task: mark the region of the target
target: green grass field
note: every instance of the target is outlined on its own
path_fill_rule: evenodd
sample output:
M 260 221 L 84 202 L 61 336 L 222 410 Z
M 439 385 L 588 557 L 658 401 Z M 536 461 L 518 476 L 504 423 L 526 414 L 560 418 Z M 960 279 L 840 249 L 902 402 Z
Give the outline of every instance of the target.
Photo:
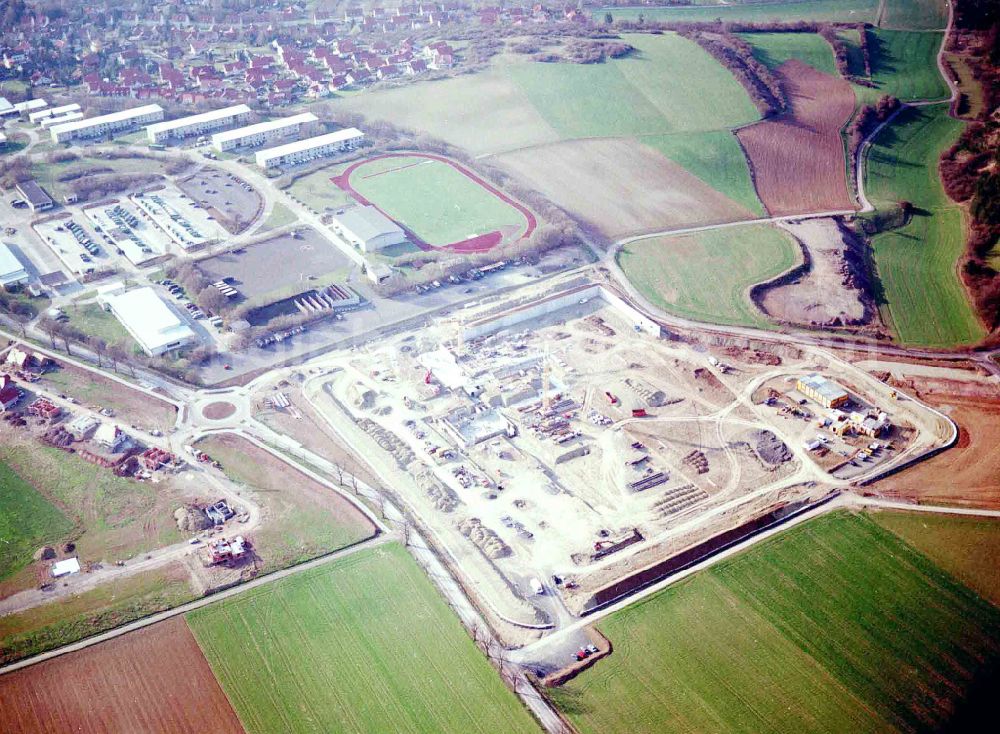
M 641 137 L 640 141 L 671 159 L 715 189 L 723 193 L 758 216 L 765 217 L 765 212 L 754 188 L 745 154 L 734 135 L 728 131 L 712 131 L 700 133 L 683 133 Z
M 64 309 L 70 325 L 90 336 L 102 339 L 108 344 L 118 344 L 130 351 L 136 344 L 135 341 L 114 315 L 106 311 L 99 305 L 95 303 L 89 304 L 73 305 Z
M 1000 612 L 866 516 L 840 512 L 803 524 L 604 619 L 597 626 L 614 644 L 614 654 L 561 688 L 552 690 L 556 702 L 582 732 L 656 732 L 671 731 L 866 732 L 939 730 L 972 686 L 972 679 L 1000 663 Z
M 271 213 L 261 227 L 261 231 L 273 230 L 293 224 L 297 221 L 297 217 L 293 211 L 286 205 L 280 202 L 276 202 L 273 207 Z
M 949 90 L 937 67 L 936 57 L 942 43 L 943 33 L 915 32 L 877 29 L 869 32 L 869 45 L 871 57 L 872 77 L 880 94 L 890 94 L 904 101 L 946 99 L 949 95 Z
M 248 732 L 423 732 L 467 734 L 474 732 L 538 732 L 535 723 L 476 647 L 420 568 L 400 545 L 389 544 L 351 556 L 188 614 L 188 623 Z
M 289 192 L 300 201 L 315 211 L 321 213 L 349 204 L 352 200 L 347 193 L 331 183 L 334 168 L 325 168 L 297 178 L 288 188 Z
M 964 247 L 964 229 L 961 210 L 947 198 L 938 176 L 937 165 L 940 152 L 956 139 L 963 124 L 948 117 L 946 104 L 905 110 L 890 127 L 885 128 L 868 151 L 865 164 L 865 185 L 869 198 L 878 209 L 906 200 L 914 204 L 918 211 L 905 228 L 877 235 L 873 240 L 874 255 L 888 311 L 899 338 L 905 344 L 943 346 L 974 342 L 983 336 L 983 331 L 956 273 L 957 261 Z
M 800 258 L 797 247 L 788 235 L 770 226 L 754 225 L 718 229 L 681 236 L 652 238 L 624 245 L 617 259 L 629 280 L 647 300 L 664 310 L 682 317 L 719 324 L 752 326 L 766 328 L 771 324 L 751 303 L 747 293 L 751 286 L 771 279 L 793 267 Z
M 593 12 L 592 17 L 601 22 L 609 11 L 615 20 L 637 20 L 641 14 L 648 21 L 679 22 L 710 22 L 718 18 L 728 21 L 759 21 L 778 20 L 788 22 L 803 20 L 826 20 L 844 22 L 875 22 L 878 0 L 794 0 L 786 2 L 732 2 L 727 5 L 704 3 L 689 6 L 669 7 L 617 7 L 601 8 Z
M 591 137 L 623 136 L 723 129 L 757 120 L 759 116 L 749 98 L 732 75 L 694 43 L 673 34 L 659 36 L 626 35 L 622 38 L 638 49 L 633 57 L 596 64 L 551 64 L 531 62 L 511 64 L 506 71 L 548 124 L 565 139 Z
M 53 544 L 64 538 L 73 528 L 73 523 L 57 508 L 49 502 L 32 486 L 25 481 L 6 463 L 0 462 L 0 581 L 8 577 L 29 563 L 34 552 L 44 544 Z
M 875 521 L 904 540 L 986 599 L 1000 606 L 1000 521 L 995 519 L 956 515 L 942 515 L 923 512 L 881 512 L 871 515 Z
M 946 28 L 948 15 L 944 0 L 886 0 L 885 11 L 882 21 L 882 27 L 921 30 L 933 29 L 942 30 Z
M 754 47 L 754 56 L 762 63 L 772 69 L 792 59 L 800 60 L 818 70 L 833 76 L 838 76 L 832 49 L 829 43 L 817 34 L 809 33 L 746 33 L 739 36 Z
M 434 246 L 446 245 L 478 235 L 498 230 L 506 233 L 514 231 L 523 232 L 527 224 L 523 214 L 452 166 L 441 161 L 418 157 L 399 157 L 376 160 L 357 169 L 351 174 L 350 184 L 363 196 L 377 205 L 393 219 L 410 229 L 420 238 Z
M 865 73 L 864 60 L 860 44 L 860 32 L 852 28 L 851 30 L 842 30 L 837 33 L 838 38 L 844 42 L 847 48 L 848 60 L 848 70 L 850 74 L 859 77 L 866 77 Z

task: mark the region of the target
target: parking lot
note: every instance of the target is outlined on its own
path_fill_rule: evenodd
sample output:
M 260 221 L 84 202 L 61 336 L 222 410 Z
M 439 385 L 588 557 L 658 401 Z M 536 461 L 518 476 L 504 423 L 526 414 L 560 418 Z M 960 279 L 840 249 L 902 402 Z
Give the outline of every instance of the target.
M 104 205 L 84 209 L 84 212 L 94 225 L 94 229 L 101 237 L 102 246 L 119 249 L 134 265 L 139 265 L 166 253 L 171 243 L 170 237 L 137 211 L 126 201 L 115 201 Z
M 246 182 L 224 171 L 214 168 L 206 168 L 190 177 L 176 183 L 180 190 L 206 209 L 211 216 L 230 233 L 237 234 L 246 228 L 254 219 L 263 206 L 263 197 Z
M 38 223 L 33 226 L 35 231 L 42 240 L 56 255 L 67 269 L 74 274 L 79 275 L 103 269 L 111 264 L 107 245 L 98 234 L 82 227 L 80 222 L 70 217 L 66 217 Z
M 294 233 L 286 233 L 265 241 L 199 261 L 198 267 L 210 281 L 232 278 L 231 282 L 253 305 L 263 305 L 334 280 L 346 278 L 354 264 L 315 230 L 303 227 Z
M 219 239 L 226 235 L 226 231 L 205 208 L 173 186 L 165 186 L 153 190 L 131 195 L 129 198 L 138 211 L 146 215 L 178 245 L 185 250 L 194 249 Z

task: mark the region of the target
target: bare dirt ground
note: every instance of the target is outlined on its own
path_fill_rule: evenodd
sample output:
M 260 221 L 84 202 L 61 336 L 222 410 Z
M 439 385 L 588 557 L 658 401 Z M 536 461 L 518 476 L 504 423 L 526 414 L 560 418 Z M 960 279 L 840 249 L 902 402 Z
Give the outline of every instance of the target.
M 219 420 L 224 419 L 232 415 L 236 412 L 236 406 L 229 402 L 225 401 L 217 401 L 205 406 L 202 412 L 205 417 L 211 420 Z
M 42 375 L 38 385 L 46 389 L 72 397 L 85 406 L 96 408 L 109 408 L 113 410 L 118 421 L 143 428 L 154 428 L 165 431 L 175 424 L 177 410 L 172 404 L 159 400 L 139 391 L 126 388 L 121 384 L 92 372 L 82 370 L 70 364 L 61 363 L 59 368 Z
M 921 502 L 995 508 L 1000 508 L 1000 452 L 996 448 L 1000 439 L 1000 389 L 997 384 L 971 374 L 967 380 L 933 378 L 925 376 L 904 375 L 889 378 L 889 384 L 898 386 L 939 409 L 959 425 L 959 438 L 956 446 L 899 474 L 872 485 L 872 489 L 883 494 L 914 499 Z
M 855 206 L 847 187 L 844 145 L 839 131 L 853 113 L 855 101 L 853 92 L 848 82 L 815 70 L 796 59 L 781 65 L 776 71 L 790 100 L 791 112 L 738 130 L 736 134 L 750 160 L 752 173 L 759 197 L 771 216 L 813 212 L 849 210 Z
M 871 318 L 865 306 L 863 293 L 853 273 L 850 261 L 851 251 L 844 234 L 833 219 L 812 219 L 794 223 L 788 222 L 781 225 L 808 251 L 809 269 L 794 281 L 763 289 L 759 304 L 767 314 L 779 320 L 805 325 L 824 326 L 861 325 Z
M 591 139 L 554 143 L 498 155 L 496 162 L 556 203 L 606 236 L 613 239 L 675 227 L 713 224 L 753 218 L 753 214 L 660 154 L 634 141 L 614 139 Z
M 244 730 L 184 620 L 177 618 L 0 677 L 0 729 L 8 734 L 51 732 L 161 732 L 201 734 L 205 732 L 239 734 Z

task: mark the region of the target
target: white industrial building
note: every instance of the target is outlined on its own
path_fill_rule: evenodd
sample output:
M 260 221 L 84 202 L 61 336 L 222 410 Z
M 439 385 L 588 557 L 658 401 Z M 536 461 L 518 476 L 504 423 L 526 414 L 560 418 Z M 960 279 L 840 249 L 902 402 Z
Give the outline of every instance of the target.
M 50 130 L 53 142 L 60 143 L 78 139 L 94 138 L 163 120 L 164 111 L 158 104 L 151 104 L 96 117 L 53 126 Z
M 347 150 L 354 150 L 364 137 L 364 133 L 353 127 L 342 130 L 289 143 L 257 152 L 255 156 L 257 165 L 263 168 L 293 165 L 329 156 Z
M 243 104 L 233 106 L 172 120 L 155 123 L 147 127 L 148 138 L 150 143 L 158 144 L 166 142 L 172 139 L 179 139 L 206 134 L 233 125 L 241 125 L 247 122 L 251 114 L 250 108 Z
M 32 99 L 14 104 L 13 108 L 17 113 L 21 114 L 44 108 L 48 106 L 48 102 L 43 99 Z
M 67 114 L 73 112 L 78 112 L 82 109 L 78 103 L 74 103 L 61 106 L 43 109 L 28 113 L 28 117 L 29 123 L 38 123 L 44 119 L 51 117 L 55 117 Z
M 73 111 L 56 116 L 46 117 L 39 122 L 42 129 L 49 129 L 57 125 L 84 119 L 84 114 L 79 111 Z
M 196 334 L 151 287 L 141 287 L 114 295 L 107 295 L 102 298 L 111 311 L 148 355 L 157 356 L 182 347 L 196 341 Z
M 404 230 L 375 207 L 370 205 L 359 205 L 337 212 L 333 217 L 333 224 L 336 231 L 363 252 L 374 252 L 393 245 L 405 242 L 407 238 Z
M 8 99 L 4 97 L 0 97 L 0 117 L 17 114 L 17 111 L 13 104 L 10 103 Z
M 315 122 L 319 119 L 313 113 L 301 113 L 292 116 L 239 128 L 229 131 L 219 133 L 212 135 L 212 145 L 216 150 L 223 152 L 242 147 L 256 147 L 292 134 L 297 134 L 301 125 L 307 123 Z
M 30 278 L 29 273 L 8 245 L 0 242 L 0 286 L 7 288 L 14 287 L 26 283 Z

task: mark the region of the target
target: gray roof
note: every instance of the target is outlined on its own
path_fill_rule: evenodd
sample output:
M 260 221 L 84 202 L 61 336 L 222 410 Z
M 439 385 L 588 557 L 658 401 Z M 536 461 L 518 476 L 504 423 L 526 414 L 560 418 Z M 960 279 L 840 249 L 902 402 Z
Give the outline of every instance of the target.
M 392 234 L 403 234 L 403 229 L 373 206 L 367 205 L 353 207 L 338 213 L 334 217 L 335 221 L 344 229 L 348 231 L 363 241 L 368 241 L 383 235 Z
M 29 179 L 18 183 L 16 187 L 19 192 L 30 202 L 33 207 L 52 205 L 53 201 L 45 191 L 33 180 Z

